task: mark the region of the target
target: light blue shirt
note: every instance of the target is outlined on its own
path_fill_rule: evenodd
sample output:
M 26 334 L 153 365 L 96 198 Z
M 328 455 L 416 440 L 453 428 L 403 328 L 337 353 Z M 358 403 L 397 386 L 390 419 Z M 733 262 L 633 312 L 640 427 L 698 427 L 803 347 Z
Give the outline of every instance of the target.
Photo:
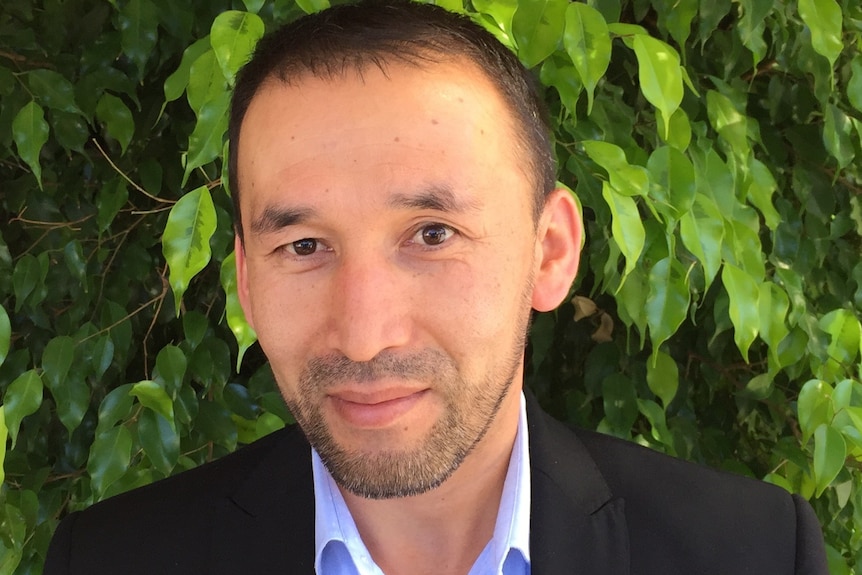
M 526 422 L 525 398 L 522 393 L 518 429 L 507 472 L 493 536 L 479 556 L 468 575 L 530 575 L 529 534 L 531 495 L 528 432 Z M 315 528 L 315 570 L 318 575 L 384 575 L 373 559 L 362 541 L 352 517 L 340 492 L 316 451 L 312 449 L 312 460 L 316 515 Z

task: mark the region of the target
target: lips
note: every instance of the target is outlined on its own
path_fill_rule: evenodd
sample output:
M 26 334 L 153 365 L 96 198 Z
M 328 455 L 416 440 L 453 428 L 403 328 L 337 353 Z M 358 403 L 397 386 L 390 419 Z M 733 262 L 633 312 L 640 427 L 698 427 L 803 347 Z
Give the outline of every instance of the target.
M 349 390 L 339 391 L 328 396 L 334 409 L 338 416 L 351 426 L 363 429 L 376 429 L 390 426 L 409 412 L 427 396 L 428 389 L 415 389 L 391 388 L 375 391 L 357 391 Z

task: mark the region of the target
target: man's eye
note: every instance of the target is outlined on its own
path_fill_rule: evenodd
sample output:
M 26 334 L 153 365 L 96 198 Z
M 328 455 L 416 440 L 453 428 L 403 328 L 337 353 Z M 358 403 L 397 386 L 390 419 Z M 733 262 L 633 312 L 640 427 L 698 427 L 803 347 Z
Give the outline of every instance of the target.
M 308 256 L 314 254 L 318 248 L 318 241 L 311 238 L 305 238 L 293 242 L 285 247 L 294 254 L 300 256 Z
M 422 227 L 414 236 L 413 241 L 419 243 L 429 246 L 437 246 L 442 244 L 454 235 L 454 230 L 448 226 L 441 224 L 431 224 Z

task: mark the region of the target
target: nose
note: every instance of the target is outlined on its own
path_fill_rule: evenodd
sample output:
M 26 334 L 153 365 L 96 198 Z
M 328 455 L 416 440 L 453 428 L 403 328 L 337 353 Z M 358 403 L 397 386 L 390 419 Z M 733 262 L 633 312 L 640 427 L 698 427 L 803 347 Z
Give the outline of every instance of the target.
M 411 295 L 407 282 L 407 275 L 393 262 L 379 256 L 345 257 L 333 271 L 329 329 L 330 347 L 353 361 L 369 361 L 383 351 L 404 346 L 409 340 L 411 328 L 409 314 Z

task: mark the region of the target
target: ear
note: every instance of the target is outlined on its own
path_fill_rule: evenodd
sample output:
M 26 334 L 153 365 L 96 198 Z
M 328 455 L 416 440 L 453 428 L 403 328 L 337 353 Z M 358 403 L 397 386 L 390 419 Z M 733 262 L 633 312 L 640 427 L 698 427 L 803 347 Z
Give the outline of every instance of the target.
M 254 323 L 248 287 L 248 274 L 246 257 L 243 243 L 240 237 L 236 232 L 234 246 L 237 286 L 237 294 L 247 322 L 254 330 Z
M 568 294 L 569 289 L 577 274 L 583 235 L 583 226 L 579 207 L 570 190 L 558 188 L 547 197 L 537 232 L 536 257 L 537 267 L 534 277 L 534 286 L 532 294 L 532 309 L 543 312 L 555 309 Z

